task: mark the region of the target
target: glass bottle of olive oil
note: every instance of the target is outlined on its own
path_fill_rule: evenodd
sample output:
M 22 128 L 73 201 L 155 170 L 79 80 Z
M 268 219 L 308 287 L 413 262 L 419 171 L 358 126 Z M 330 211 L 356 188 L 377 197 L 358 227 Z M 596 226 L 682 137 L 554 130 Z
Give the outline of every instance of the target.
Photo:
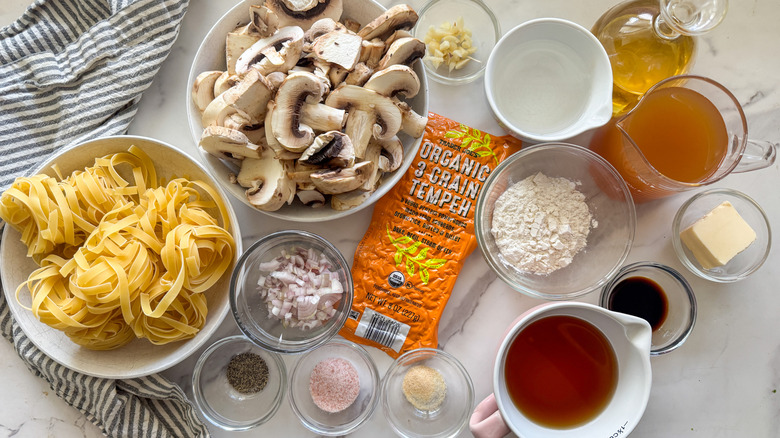
M 720 23 L 727 9 L 727 0 L 629 0 L 615 6 L 602 15 L 591 30 L 605 48 L 609 56 L 613 73 L 613 115 L 618 116 L 630 110 L 642 95 L 654 84 L 667 77 L 687 73 L 692 65 L 696 47 L 695 36 L 705 33 Z

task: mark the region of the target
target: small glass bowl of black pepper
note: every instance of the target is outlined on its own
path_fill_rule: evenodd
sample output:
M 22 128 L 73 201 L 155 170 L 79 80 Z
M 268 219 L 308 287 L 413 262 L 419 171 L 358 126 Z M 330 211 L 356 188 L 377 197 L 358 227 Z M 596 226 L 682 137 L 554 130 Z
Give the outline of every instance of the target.
M 400 436 L 410 438 L 440 438 L 457 436 L 466 426 L 474 406 L 474 390 L 472 381 L 465 367 L 452 355 L 442 350 L 427 348 L 421 348 L 406 352 L 395 360 L 386 373 L 382 381 L 381 397 L 384 414 L 394 431 Z
M 632 315 L 645 319 L 652 327 L 651 356 L 656 356 L 668 353 L 680 347 L 691 334 L 696 320 L 697 306 L 693 290 L 685 278 L 673 268 L 655 262 L 639 262 L 624 266 L 617 274 L 602 290 L 599 304 L 606 309 Z
M 260 239 L 247 249 L 236 264 L 230 283 L 230 303 L 232 312 L 240 329 L 251 341 L 268 350 L 280 353 L 301 353 L 326 343 L 334 337 L 345 323 L 353 301 L 353 285 L 350 266 L 340 251 L 331 243 L 319 235 L 299 230 L 287 230 L 270 234 Z
M 264 423 L 271 419 L 280 407 L 287 387 L 287 377 L 286 368 L 280 355 L 262 349 L 243 336 L 238 335 L 221 339 L 205 350 L 196 363 L 192 378 L 192 385 L 195 404 L 203 416 L 213 424 L 225 430 L 234 431 L 248 430 Z

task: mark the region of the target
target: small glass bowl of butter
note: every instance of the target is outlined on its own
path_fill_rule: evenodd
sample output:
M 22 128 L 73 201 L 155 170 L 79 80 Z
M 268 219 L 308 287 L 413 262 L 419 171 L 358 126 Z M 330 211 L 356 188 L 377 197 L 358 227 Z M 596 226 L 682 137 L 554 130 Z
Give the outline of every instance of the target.
M 673 221 L 673 247 L 680 261 L 693 273 L 707 280 L 723 283 L 735 282 L 747 277 L 760 268 L 767 258 L 771 247 L 771 228 L 766 214 L 757 202 L 745 194 L 732 189 L 719 188 L 707 190 L 693 196 L 680 207 Z

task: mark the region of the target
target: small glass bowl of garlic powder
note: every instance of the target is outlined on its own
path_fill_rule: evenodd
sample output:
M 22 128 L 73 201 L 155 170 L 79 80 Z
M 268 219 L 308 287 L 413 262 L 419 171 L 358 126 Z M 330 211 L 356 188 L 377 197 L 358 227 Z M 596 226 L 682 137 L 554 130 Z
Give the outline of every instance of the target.
M 414 36 L 426 43 L 426 55 L 422 60 L 428 76 L 436 82 L 451 85 L 470 83 L 484 74 L 488 58 L 494 46 L 501 36 L 500 26 L 495 16 L 488 6 L 480 0 L 432 0 L 419 11 L 419 18 L 412 32 Z
M 393 430 L 400 436 L 411 438 L 421 437 L 432 438 L 457 436 L 466 426 L 473 408 L 474 392 L 472 381 L 464 366 L 453 356 L 442 350 L 427 348 L 420 348 L 408 352 L 398 357 L 389 368 L 382 381 L 381 399 L 384 413 Z

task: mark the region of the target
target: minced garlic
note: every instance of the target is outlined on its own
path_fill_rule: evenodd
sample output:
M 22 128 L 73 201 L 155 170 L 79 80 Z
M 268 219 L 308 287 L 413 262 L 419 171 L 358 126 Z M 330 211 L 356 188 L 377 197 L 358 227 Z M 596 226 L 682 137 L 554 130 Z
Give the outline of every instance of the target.
M 471 55 L 476 52 L 477 48 L 473 44 L 471 31 L 465 27 L 463 17 L 460 17 L 452 23 L 448 21 L 443 23 L 438 27 L 430 26 L 424 39 L 427 49 L 427 54 L 423 60 L 431 63 L 437 70 L 441 65 L 446 65 L 450 72 L 454 69 L 461 69 L 472 59 Z

